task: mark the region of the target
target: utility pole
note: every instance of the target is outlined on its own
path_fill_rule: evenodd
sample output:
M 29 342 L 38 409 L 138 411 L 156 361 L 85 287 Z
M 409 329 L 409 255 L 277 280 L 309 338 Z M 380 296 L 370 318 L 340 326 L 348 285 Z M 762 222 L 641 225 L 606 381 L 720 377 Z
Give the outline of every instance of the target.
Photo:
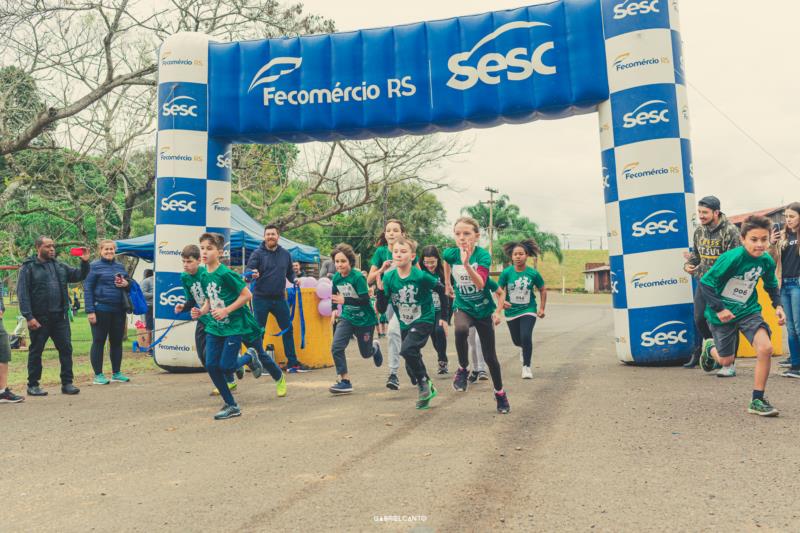
M 493 215 L 494 195 L 500 192 L 498 190 L 490 187 L 486 187 L 485 191 L 490 193 L 490 200 L 488 201 L 489 207 L 489 252 L 493 262 Z

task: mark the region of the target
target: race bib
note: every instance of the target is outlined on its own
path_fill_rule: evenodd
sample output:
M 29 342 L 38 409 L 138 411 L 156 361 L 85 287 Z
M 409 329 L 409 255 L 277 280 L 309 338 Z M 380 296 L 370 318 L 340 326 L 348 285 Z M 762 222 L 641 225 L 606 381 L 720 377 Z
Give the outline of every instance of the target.
M 512 289 L 509 293 L 509 299 L 510 303 L 518 305 L 526 305 L 530 303 L 531 297 L 531 291 L 527 289 Z
M 440 298 L 438 293 L 434 292 L 432 294 L 433 303 L 435 308 L 440 308 L 441 306 Z
M 748 281 L 735 278 L 731 278 L 726 284 L 720 296 L 744 304 L 749 299 L 756 287 L 757 281 Z
M 413 304 L 400 304 L 398 307 L 399 315 L 399 319 L 404 323 L 410 325 L 421 317 L 421 306 Z

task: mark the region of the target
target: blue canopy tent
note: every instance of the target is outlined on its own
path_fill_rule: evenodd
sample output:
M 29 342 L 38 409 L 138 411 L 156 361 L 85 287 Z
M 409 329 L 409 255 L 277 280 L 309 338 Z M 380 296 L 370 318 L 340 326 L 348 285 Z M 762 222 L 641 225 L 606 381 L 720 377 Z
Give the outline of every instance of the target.
M 231 265 L 241 265 L 243 252 L 246 258 L 262 244 L 263 240 L 264 226 L 259 223 L 251 217 L 238 205 L 231 205 L 231 232 L 230 239 Z M 154 259 L 155 245 L 154 234 L 152 234 L 116 241 L 117 253 L 137 257 L 151 263 Z M 318 263 L 320 259 L 319 249 L 315 247 L 298 243 L 280 236 L 279 244 L 291 254 L 293 260 L 305 263 Z

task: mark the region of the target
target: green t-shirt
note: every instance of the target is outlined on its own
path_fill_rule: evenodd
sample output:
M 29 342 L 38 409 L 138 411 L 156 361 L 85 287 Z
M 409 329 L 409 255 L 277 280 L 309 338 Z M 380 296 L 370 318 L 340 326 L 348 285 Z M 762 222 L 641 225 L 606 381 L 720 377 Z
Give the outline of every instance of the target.
M 202 279 L 207 273 L 205 266 L 200 266 L 197 272 L 193 275 L 186 272 L 182 273 L 180 278 L 188 304 L 193 300 L 198 308 L 202 308 L 206 300 L 202 282 Z M 207 314 L 199 317 L 198 320 L 206 326 L 211 316 Z M 187 306 L 186 311 L 190 310 Z
M 491 295 L 492 291 L 487 283 L 481 291 L 475 285 L 461 262 L 460 249 L 456 248 L 449 248 L 444 250 L 441 258 L 452 266 L 452 274 L 455 281 L 455 297 L 453 308 L 465 312 L 478 320 L 490 316 L 496 307 Z M 491 259 L 487 250 L 476 246 L 470 258 L 470 264 L 476 271 L 478 267 L 491 268 Z
M 332 283 L 338 293 L 347 298 L 357 298 L 360 296 L 368 295 L 369 291 L 365 277 L 361 272 L 355 269 L 351 269 L 350 273 L 345 278 L 338 272 L 332 277 Z M 348 320 L 353 326 L 361 327 L 374 326 L 377 322 L 374 310 L 369 304 L 365 305 L 349 305 L 341 304 L 341 317 Z
M 384 245 L 377 248 L 374 253 L 370 264 L 375 267 L 379 269 L 383 265 L 385 261 L 393 261 L 393 254 L 386 245 Z M 417 264 L 417 256 L 412 259 L 412 264 L 415 265 Z
M 535 315 L 537 311 L 537 302 L 533 288 L 542 288 L 544 285 L 544 281 L 539 272 L 528 265 L 522 272 L 518 272 L 513 265 L 503 270 L 498 281 L 498 285 L 506 290 L 506 301 L 511 302 L 511 307 L 504 310 L 504 313 L 507 319 L 511 319 L 526 315 Z
M 234 272 L 224 265 L 220 265 L 214 272 L 207 271 L 206 275 L 202 277 L 203 290 L 210 303 L 210 310 L 223 308 L 233 303 L 239 296 L 246 284 L 239 274 Z M 229 314 L 226 318 L 220 321 L 213 318 L 209 313 L 206 328 L 207 333 L 219 337 L 224 337 L 240 335 L 246 340 L 260 336 L 262 332 L 253 315 L 247 307 L 243 306 Z
M 759 257 L 753 257 L 741 246 L 723 253 L 702 278 L 701 283 L 713 288 L 719 296 L 727 309 L 733 313 L 735 317 L 732 322 L 737 321 L 749 315 L 761 312 L 761 307 L 758 301 L 756 286 L 759 278 L 763 278 L 765 288 L 775 288 L 779 285 L 775 272 L 776 266 L 775 262 L 769 254 L 765 253 Z M 714 310 L 707 305 L 704 315 L 708 322 L 715 325 L 722 324 Z
M 396 269 L 388 272 L 383 276 L 384 291 L 398 317 L 401 329 L 406 330 L 415 324 L 422 323 L 433 324 L 435 316 L 432 295 L 433 290 L 439 282 L 438 278 L 417 268 L 411 268 L 409 275 L 405 278 L 401 278 Z

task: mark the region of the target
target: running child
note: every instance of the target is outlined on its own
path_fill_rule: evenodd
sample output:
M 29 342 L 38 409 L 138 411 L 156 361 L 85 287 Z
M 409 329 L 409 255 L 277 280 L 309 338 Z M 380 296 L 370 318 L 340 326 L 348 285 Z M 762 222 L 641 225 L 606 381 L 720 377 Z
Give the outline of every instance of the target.
M 742 246 L 723 253 L 709 270 L 701 279 L 701 286 L 707 305 L 705 313 L 714 339 L 704 340 L 701 355 L 701 365 L 705 371 L 714 370 L 714 360 L 722 367 L 716 375 L 720 377 L 735 377 L 736 341 L 740 331 L 754 347 L 757 355 L 752 396 L 747 412 L 762 416 L 778 416 L 778 410 L 769 403 L 764 395 L 770 369 L 773 350 L 770 338 L 771 330 L 762 316 L 756 288 L 759 279 L 763 279 L 763 287 L 769 295 L 780 325 L 786 322 L 780 299 L 776 274 L 776 263 L 766 251 L 769 247 L 771 220 L 762 216 L 749 216 L 741 225 Z
M 475 326 L 469 328 L 467 340 L 468 344 L 470 359 L 472 363 L 472 369 L 468 377 L 469 383 L 474 383 L 478 381 L 485 381 L 489 380 L 489 375 L 486 370 L 487 367 L 477 335 Z M 487 280 L 487 286 L 490 292 L 496 296 L 499 286 L 490 276 Z M 500 321 L 499 317 L 493 313 L 492 318 L 494 326 L 499 325 Z M 496 305 L 498 300 L 494 300 Z
M 359 350 L 363 358 L 372 358 L 376 367 L 381 367 L 383 360 L 379 342 L 373 339 L 374 331 L 377 321 L 375 311 L 371 304 L 365 276 L 359 270 L 355 269 L 356 257 L 352 247 L 346 244 L 339 244 L 334 249 L 331 255 L 336 271 L 332 279 L 332 302 L 338 317 L 331 348 L 339 381 L 328 389 L 334 394 L 345 394 L 353 391 L 348 371 L 345 351 L 352 337 L 355 336 L 358 343 Z
M 445 264 L 445 280 L 450 284 L 450 268 L 451 264 L 456 284 L 454 307 L 455 342 L 459 360 L 459 367 L 454 378 L 453 387 L 456 391 L 465 392 L 468 386 L 469 364 L 467 336 L 470 327 L 475 327 L 493 383 L 498 413 L 505 414 L 510 411 L 510 404 L 506 393 L 503 389 L 501 370 L 496 353 L 494 325 L 492 315 L 496 307 L 487 283 L 491 261 L 489 253 L 476 244 L 479 237 L 479 225 L 472 217 L 462 217 L 455 222 L 454 231 L 457 248 L 447 248 L 443 253 Z M 448 285 L 448 293 L 454 289 Z
M 400 355 L 405 358 L 407 369 L 419 389 L 416 409 L 428 409 L 431 400 L 437 395 L 437 391 L 429 377 L 423 361 L 421 351 L 433 331 L 435 315 L 432 294 L 436 292 L 444 299 L 444 288 L 436 277 L 418 268 L 413 267 L 412 262 L 416 252 L 416 243 L 404 237 L 400 237 L 395 240 L 392 250 L 395 269 L 384 273 L 386 265 L 378 269 L 383 276 L 378 278 L 378 306 L 381 311 L 385 310 L 390 301 L 401 330 L 401 342 Z
M 538 271 L 527 264 L 528 259 L 538 257 L 540 250 L 534 239 L 527 239 L 520 242 L 509 242 L 502 247 L 513 264 L 502 271 L 498 281 L 499 289 L 498 299 L 502 304 L 508 328 L 514 345 L 521 348 L 522 360 L 522 379 L 529 379 L 533 377 L 531 369 L 533 330 L 537 318 L 544 318 L 547 295 L 543 278 Z M 537 302 L 534 289 L 538 290 L 541 301 L 541 307 L 537 309 Z M 499 321 L 501 307 L 496 312 Z
M 435 292 L 432 294 L 435 314 L 434 323 L 434 328 L 431 338 L 434 348 L 437 352 L 438 364 L 438 374 L 443 375 L 448 374 L 448 360 L 446 352 L 447 348 L 447 329 L 450 313 L 449 298 L 445 297 L 441 298 L 439 294 Z M 439 251 L 436 246 L 426 246 L 422 252 L 422 262 L 424 267 L 427 272 L 437 277 L 442 285 L 445 286 L 444 269 Z

